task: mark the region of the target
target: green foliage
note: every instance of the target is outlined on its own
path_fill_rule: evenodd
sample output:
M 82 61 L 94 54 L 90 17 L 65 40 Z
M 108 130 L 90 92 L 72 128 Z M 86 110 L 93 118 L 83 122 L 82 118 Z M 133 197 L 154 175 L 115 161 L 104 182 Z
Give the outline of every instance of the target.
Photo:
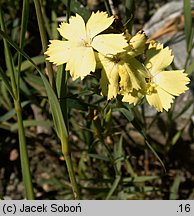
M 28 149 L 34 157 L 30 156 L 30 165 L 32 170 L 36 170 L 41 166 L 43 175 L 39 173 L 33 172 L 32 177 L 36 192 L 41 188 L 42 198 L 47 199 L 73 199 L 68 173 L 64 161 L 63 153 L 69 151 L 69 145 L 72 153 L 72 165 L 81 193 L 81 199 L 177 199 L 183 197 L 180 191 L 182 182 L 179 172 L 183 172 L 184 168 L 181 163 L 182 157 L 190 151 L 183 151 L 193 142 L 194 136 L 192 117 L 193 98 L 189 97 L 187 101 L 183 103 L 177 102 L 169 113 L 157 114 L 152 110 L 148 109 L 144 101 L 136 107 L 122 102 L 120 97 L 107 102 L 106 98 L 100 94 L 100 87 L 97 81 L 99 75 L 97 71 L 91 76 L 81 80 L 72 81 L 65 69 L 65 65 L 57 68 L 53 66 L 56 89 L 52 88 L 47 78 L 47 71 L 44 57 L 42 53 L 42 48 L 37 45 L 38 51 L 34 57 L 29 50 L 37 44 L 31 41 L 35 37 L 37 43 L 40 39 L 38 34 L 29 31 L 27 23 L 33 22 L 32 17 L 36 16 L 34 11 L 30 11 L 28 19 L 22 19 L 20 14 L 21 8 L 21 1 L 8 1 L 2 0 L 2 9 L 9 22 L 5 22 L 8 33 L 0 30 L 0 42 L 2 48 L 3 40 L 8 42 L 12 60 L 11 60 L 16 79 L 16 85 L 20 95 L 21 105 L 23 112 L 23 125 L 25 129 L 27 139 L 30 144 Z M 1 64 L 0 69 L 0 131 L 3 136 L 0 146 L 1 154 L 7 148 L 17 148 L 17 142 L 7 142 L 7 140 L 13 140 L 19 127 L 13 100 L 15 94 L 10 81 L 11 77 L 9 65 L 6 65 L 5 54 L 1 54 L 0 59 Z M 64 16 L 69 2 L 64 0 L 58 1 L 40 1 L 43 12 L 48 39 L 58 38 L 57 29 L 59 16 Z M 192 48 L 193 31 L 191 25 L 190 6 L 188 1 L 184 1 L 185 27 L 187 50 L 189 55 Z M 84 1 L 71 0 L 70 13 L 79 13 L 86 21 L 92 12 L 84 5 Z M 125 0 L 125 19 L 129 32 L 133 29 L 135 2 Z M 193 74 L 194 62 L 188 64 L 187 70 L 188 74 Z M 37 155 L 40 150 L 44 157 L 48 166 L 42 163 L 42 155 Z M 38 133 L 38 128 L 42 130 L 51 130 L 45 134 Z M 17 17 L 16 28 L 10 28 Z M 35 7 L 30 0 L 30 8 Z M 187 192 L 187 199 L 191 192 Z M 60 142 L 62 142 L 62 152 L 61 150 Z M 28 9 L 22 12 L 27 13 Z M 110 8 L 107 4 L 105 8 Z
M 190 52 L 192 48 L 193 38 L 193 28 L 192 19 L 191 6 L 191 2 L 187 0 L 184 0 L 184 18 L 185 22 L 184 24 L 186 25 L 184 25 L 186 40 L 187 50 L 188 54 Z

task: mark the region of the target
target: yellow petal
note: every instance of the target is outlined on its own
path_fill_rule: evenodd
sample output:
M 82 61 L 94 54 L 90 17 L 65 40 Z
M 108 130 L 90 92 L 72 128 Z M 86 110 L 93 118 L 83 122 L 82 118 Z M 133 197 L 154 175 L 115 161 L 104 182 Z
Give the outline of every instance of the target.
M 107 100 L 109 100 L 113 98 L 116 98 L 117 95 L 119 90 L 119 77 L 117 65 L 116 65 L 112 68 L 111 73 L 110 72 L 108 78 L 109 82 L 108 89 L 108 93 Z
M 184 73 L 184 70 L 176 70 L 174 71 L 162 71 L 155 76 L 154 79 L 155 83 L 156 83 L 163 89 L 169 93 L 175 96 L 177 96 L 186 91 L 189 88 L 186 86 L 190 81 L 190 79 L 188 78 L 186 73 Z
M 69 59 L 71 51 L 72 44 L 67 41 L 53 40 L 51 40 L 48 48 L 46 52 L 44 53 L 48 56 L 47 60 L 54 63 L 54 64 L 59 65 L 66 63 Z
M 102 69 L 102 64 L 101 61 L 103 57 L 104 60 L 104 56 L 97 52 L 94 52 L 96 61 L 96 69 Z M 101 56 L 101 57 L 99 56 L 100 54 Z
M 129 43 L 131 46 L 131 47 L 128 52 L 128 54 L 130 57 L 134 57 L 139 55 L 143 53 L 144 53 L 145 49 L 145 45 L 147 40 L 147 38 L 144 32 L 142 31 L 140 31 L 130 39 Z
M 157 47 L 153 47 L 149 49 L 148 50 L 146 53 L 146 58 L 145 65 L 149 70 L 153 76 L 167 67 L 172 63 L 173 57 L 171 54 L 171 50 L 167 47 L 163 49 L 158 49 Z
M 87 33 L 91 39 L 98 34 L 106 29 L 113 23 L 114 19 L 113 17 L 108 17 L 108 14 L 105 12 L 99 12 L 99 11 L 95 13 L 93 12 L 86 25 L 86 29 Z
M 84 39 L 85 41 L 86 39 L 86 33 L 85 24 L 83 19 L 80 15 L 76 14 L 76 16 L 72 16 L 69 21 L 69 23 L 62 22 L 60 26 L 57 29 L 61 35 L 61 36 L 70 41 L 73 41 L 78 43 L 82 43 Z
M 97 63 L 98 69 L 103 68 L 101 67 L 105 67 L 111 63 L 110 59 L 103 55 L 97 52 L 95 52 L 95 55 Z
M 109 83 L 108 78 L 104 69 L 102 69 L 101 72 L 100 84 L 101 92 L 103 96 L 107 96 L 108 94 L 108 87 Z
M 94 52 L 92 48 L 90 47 L 79 47 L 72 49 L 70 58 L 67 64 L 66 69 L 70 71 L 72 78 L 75 79 L 79 77 L 82 79 L 87 75 L 91 74 L 89 73 L 95 71 L 96 64 Z
M 132 104 L 136 105 L 144 96 L 141 92 L 142 91 L 137 91 L 135 88 L 133 91 L 129 93 L 125 93 L 122 99 L 123 102 L 129 102 L 127 103 Z
M 150 40 L 152 41 L 146 42 L 149 44 L 148 49 L 154 48 L 158 50 L 160 49 L 164 49 L 162 48 L 164 47 L 162 43 L 159 43 L 154 40 Z
M 99 59 L 103 68 L 101 76 L 101 80 L 100 83 L 103 95 L 106 95 L 107 88 L 107 84 L 108 86 L 107 99 L 109 100 L 117 96 L 119 89 L 119 77 L 118 68 L 118 64 L 111 60 L 111 58 L 108 58 L 100 54 L 98 54 Z
M 140 86 L 137 79 L 136 79 L 135 75 L 127 63 L 122 63 L 124 64 L 120 64 L 119 67 L 120 84 L 120 88 L 121 87 L 123 91 L 127 92 L 132 91 L 133 88 L 138 89 L 140 89 Z
M 127 60 L 127 62 L 125 61 L 121 61 L 119 64 L 120 85 L 120 86 L 122 90 L 123 91 L 127 93 L 133 90 L 133 89 L 137 89 L 136 90 L 144 88 L 146 83 L 145 84 L 145 79 L 146 71 L 142 64 L 137 60 L 133 58 L 134 59 Z
M 171 106 L 171 102 L 172 104 L 173 102 L 174 97 L 170 94 L 165 91 L 158 86 L 156 89 L 156 92 L 149 95 L 146 95 L 146 98 L 148 102 L 151 106 L 154 106 L 157 110 L 158 112 L 162 112 L 164 108 L 167 112 Z
M 123 52 L 125 47 L 129 46 L 128 45 L 123 35 L 124 34 L 103 34 L 95 37 L 92 42 L 92 47 L 102 54 L 105 55 L 116 54 L 120 52 Z

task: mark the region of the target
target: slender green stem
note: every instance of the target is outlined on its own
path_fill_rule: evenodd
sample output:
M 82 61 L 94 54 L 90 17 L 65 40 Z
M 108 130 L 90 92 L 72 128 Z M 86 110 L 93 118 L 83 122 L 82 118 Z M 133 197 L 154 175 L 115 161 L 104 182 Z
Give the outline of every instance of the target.
M 78 200 L 80 199 L 80 193 L 79 188 L 77 184 L 75 176 L 73 167 L 72 160 L 70 155 L 67 155 L 65 158 L 66 162 L 69 175 L 70 180 L 72 185 L 72 188 L 74 196 L 75 199 Z
M 106 200 L 110 199 L 110 198 L 116 189 L 121 179 L 121 173 L 118 169 L 117 165 L 116 165 L 114 156 L 112 154 L 111 150 L 107 144 L 105 143 L 103 138 L 100 138 L 100 142 L 103 143 L 103 144 L 105 147 L 108 153 L 109 158 L 111 162 L 111 163 L 113 166 L 115 173 L 115 179 L 111 187 L 111 188 L 106 197 Z
M 57 15 L 55 10 L 53 9 L 51 12 L 51 17 L 52 21 L 51 28 L 51 34 L 52 38 L 57 39 L 59 36 L 59 34 L 57 30 L 58 24 L 57 19 Z
M 69 24 L 69 21 L 71 10 L 70 11 L 71 5 L 71 0 L 67 0 L 67 21 Z
M 70 181 L 72 185 L 73 194 L 75 199 L 80 199 L 80 193 L 79 188 L 76 181 L 75 174 L 73 167 L 73 165 L 71 157 L 71 153 L 70 146 L 69 146 L 67 138 L 66 138 L 63 133 L 61 136 L 62 152 L 64 156 L 66 163 L 67 167 L 70 180 Z
M 187 56 L 185 62 L 184 68 L 187 69 L 188 65 L 191 55 L 191 53 L 194 47 L 194 45 L 193 43 L 191 49 L 189 49 L 188 53 L 187 51 Z
M 75 199 L 80 199 L 80 194 L 76 180 L 75 175 L 73 168 L 71 157 L 71 153 L 69 145 L 67 138 L 62 135 L 64 134 L 60 134 L 60 136 L 62 147 L 62 151 L 66 162 L 70 180 L 72 185 L 73 194 Z M 40 33 L 42 43 L 43 51 L 46 51 L 48 44 L 47 42 L 46 33 L 43 21 L 42 14 L 40 6 L 40 1 L 38 0 L 34 0 L 35 7 L 37 16 Z M 66 101 L 63 108 L 63 115 L 65 122 L 67 128 L 68 126 L 68 119 L 67 115 L 68 111 Z M 51 65 L 48 61 L 46 65 L 49 73 L 49 78 L 51 85 L 54 80 L 53 72 L 51 71 L 50 70 Z M 65 87 L 64 98 L 66 97 L 67 91 L 67 80 L 68 78 L 66 73 L 66 75 L 62 77 L 65 79 Z M 70 14 L 70 1 L 68 1 L 68 18 Z M 61 67 L 62 71 L 61 71 L 63 74 L 63 66 Z M 58 93 L 60 92 L 59 90 Z
M 119 183 L 121 179 L 121 175 L 117 175 L 116 174 L 115 179 L 111 187 L 111 189 L 107 195 L 106 198 L 106 200 L 109 200 L 112 195 L 118 186 Z
M 63 115 L 63 116 L 66 126 L 68 132 L 69 130 L 68 111 L 67 100 L 67 92 L 68 90 L 67 85 L 68 77 L 68 73 L 65 69 L 65 65 L 60 65 L 57 70 L 56 81 L 57 92 L 60 104 L 60 105 Z
M 41 1 L 40 2 L 41 10 L 42 14 L 43 22 L 44 20 L 44 25 L 50 39 L 52 38 L 52 32 L 50 26 L 49 20 L 46 15 L 45 8 Z
M 45 29 L 44 24 L 42 13 L 39 0 L 34 0 L 35 7 L 38 23 L 39 28 L 41 39 L 43 51 L 44 52 L 46 51 L 48 44 L 46 33 Z
M 13 91 L 12 92 L 12 87 L 8 78 L 7 75 L 6 75 L 0 65 L 0 75 L 2 79 L 3 80 L 5 85 L 7 88 L 7 89 L 9 92 L 12 98 L 14 98 Z
M 63 93 L 63 95 L 64 99 L 62 103 L 60 103 L 62 108 L 62 111 L 66 125 L 67 130 L 69 131 L 69 125 L 68 114 L 67 99 L 66 100 L 68 91 L 67 82 L 68 84 L 68 75 L 67 71 L 66 71 L 64 66 L 63 65 L 63 69 L 62 74 L 63 72 L 62 78 L 63 78 L 62 82 L 64 82 L 64 87 L 63 87 L 60 89 L 64 92 L 62 93 L 62 91 L 60 96 L 62 96 Z M 71 0 L 67 0 L 67 15 L 66 13 L 67 19 L 67 23 L 69 23 L 69 20 L 71 12 Z
M 14 73 L 14 69 L 13 62 L 11 54 L 8 43 L 5 39 L 3 39 L 5 50 L 5 55 L 7 67 L 9 71 L 10 75 L 12 91 L 13 91 L 13 95 L 15 110 L 17 114 L 18 128 L 19 137 L 20 151 L 20 155 L 22 171 L 22 175 L 26 194 L 27 199 L 34 199 L 34 195 L 33 190 L 31 177 L 29 163 L 27 150 L 25 133 L 24 130 L 22 115 L 22 111 L 21 104 L 19 98 L 19 86 L 17 86 L 16 82 L 16 78 Z M 2 10 L 0 8 L 0 22 L 2 30 L 5 32 L 5 26 L 3 18 Z
M 76 181 L 75 174 L 73 167 L 71 156 L 71 152 L 70 147 L 68 141 L 68 135 L 64 135 L 66 134 L 63 132 L 62 133 L 60 136 L 62 147 L 62 152 L 64 156 L 66 163 L 69 176 L 72 187 L 73 193 L 75 199 L 80 199 L 80 192 Z M 67 130 L 68 130 L 68 124 L 67 111 L 67 107 L 66 98 L 64 102 L 63 99 L 60 103 L 60 105 L 62 109 L 63 116 Z M 66 72 L 62 70 L 64 69 L 62 66 L 60 73 Z M 63 76 L 61 77 L 66 80 L 64 81 L 66 82 L 67 80 L 68 79 Z M 67 86 L 66 83 L 63 84 L 65 84 L 65 88 Z M 59 96 L 61 93 L 61 91 L 59 91 Z M 63 89 L 64 89 L 64 85 L 62 88 Z M 68 73 L 64 74 L 64 75 L 68 75 L 66 74 Z M 65 132 L 68 133 L 68 132 L 69 131 Z M 61 88 L 59 89 L 61 90 Z
M 34 200 L 34 196 L 32 183 L 30 170 L 28 156 L 26 143 L 26 139 L 24 129 L 22 115 L 22 110 L 21 105 L 19 101 L 15 101 L 14 103 L 17 116 L 18 124 L 18 129 L 20 144 L 20 153 L 22 172 L 23 179 L 25 187 L 26 196 L 28 200 Z
M 13 62 L 12 60 L 10 51 L 9 46 L 6 40 L 5 39 L 3 40 L 5 51 L 5 59 L 8 71 L 9 71 L 11 80 L 11 83 L 13 94 L 14 99 L 18 98 L 17 97 L 17 87 L 16 83 L 14 70 L 13 66 Z M 0 21 L 2 32 L 3 30 L 6 34 L 6 30 L 3 18 L 3 12 L 0 7 Z
M 133 0 L 127 0 L 125 1 L 126 15 L 126 26 L 130 34 L 132 31 L 134 18 L 135 10 L 135 1 Z
M 29 15 L 29 0 L 25 0 L 23 1 L 22 14 L 21 26 L 20 41 L 20 48 L 23 49 L 25 39 L 25 35 L 27 28 L 28 19 Z M 18 66 L 17 83 L 18 88 L 20 85 L 20 74 L 21 70 L 22 56 L 20 52 L 18 54 Z M 20 96 L 19 91 L 18 92 L 18 96 L 17 96 L 19 100 Z
M 48 46 L 48 42 L 45 29 L 43 18 L 40 5 L 40 1 L 38 0 L 34 0 L 35 7 L 38 23 L 40 34 L 42 44 L 43 52 L 45 52 Z M 48 75 L 49 81 L 51 85 L 55 92 L 56 88 L 55 83 L 54 74 L 51 63 L 47 61 L 46 62 L 46 67 L 48 71 Z
M 71 182 L 74 195 L 75 199 L 80 199 L 80 193 L 79 188 L 76 181 L 75 174 L 73 167 L 71 156 L 71 152 L 70 148 L 67 143 L 67 151 L 63 151 L 64 156 L 66 161 L 68 171 L 70 180 Z M 66 125 L 68 131 L 69 124 L 68 117 L 68 112 L 67 101 L 66 98 L 64 104 L 63 109 L 64 107 L 63 112 L 64 118 Z M 68 88 L 67 87 L 68 75 L 67 71 L 63 71 L 65 72 L 65 76 L 62 77 L 65 79 L 64 94 L 65 99 L 67 96 L 67 92 Z M 67 21 L 69 24 L 69 20 L 71 11 L 71 0 L 68 0 L 67 3 Z
M 115 165 L 115 160 L 112 154 L 111 150 L 107 144 L 105 143 L 103 139 L 99 140 L 102 142 L 106 149 L 108 153 L 109 158 L 113 166 L 115 173 L 116 176 L 120 176 L 120 173 L 118 169 L 117 168 L 116 163 Z
M 112 16 L 112 12 L 111 7 L 108 0 L 104 0 L 104 3 L 109 16 Z
M 72 184 L 72 188 L 74 192 L 75 198 L 78 199 L 80 198 L 80 195 L 78 187 L 76 182 L 75 175 L 70 157 L 71 155 L 68 142 L 68 136 L 64 122 L 61 117 L 62 115 L 61 110 L 58 103 L 57 98 L 47 79 L 46 78 L 29 56 L 18 47 L 4 32 L 0 30 L 0 35 L 10 44 L 17 50 L 34 66 L 41 76 L 47 90 L 48 96 L 51 106 L 51 110 L 53 115 L 58 122 L 59 123 L 58 125 L 56 121 L 55 123 L 56 129 L 60 138 L 62 145 L 62 151 L 66 160 L 68 171 L 71 172 L 70 176 L 71 178 L 70 179 Z
M 63 151 L 64 156 L 66 161 L 68 171 L 70 180 L 71 182 L 74 195 L 75 199 L 80 199 L 80 191 L 76 181 L 75 174 L 73 167 L 71 156 L 71 151 L 69 146 L 67 143 L 67 151 Z M 64 94 L 65 99 L 63 112 L 64 118 L 66 125 L 67 131 L 69 127 L 68 114 L 67 99 L 67 92 L 68 90 L 67 85 L 68 79 L 68 75 L 67 71 L 63 71 L 65 72 L 65 76 L 63 78 L 65 79 Z M 69 20 L 71 12 L 71 0 L 68 0 L 67 3 L 67 21 L 69 24 Z

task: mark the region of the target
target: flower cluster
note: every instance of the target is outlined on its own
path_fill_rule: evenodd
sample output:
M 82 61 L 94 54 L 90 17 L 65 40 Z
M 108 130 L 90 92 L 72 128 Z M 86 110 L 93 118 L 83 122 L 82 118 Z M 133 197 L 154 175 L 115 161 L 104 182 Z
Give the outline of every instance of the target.
M 118 94 L 123 96 L 122 101 L 136 105 L 139 101 L 145 97 L 150 105 L 155 107 L 159 111 L 168 110 L 173 102 L 174 98 L 189 89 L 186 85 L 191 82 L 183 70 L 164 70 L 173 62 L 173 57 L 169 48 L 155 42 L 147 42 L 147 38 L 143 31 L 139 32 L 133 37 L 126 33 L 120 34 L 114 34 L 110 33 L 104 34 L 99 34 L 110 27 L 114 20 L 113 16 L 109 18 L 106 12 L 97 12 L 92 14 L 86 24 L 80 15 L 76 14 L 76 16 L 71 17 L 69 23 L 64 22 L 59 26 L 58 31 L 65 40 L 51 40 L 48 48 L 45 54 L 48 56 L 47 59 L 57 65 L 66 64 L 66 70 L 69 70 L 73 79 L 81 78 L 82 79 L 98 68 L 101 69 L 101 74 L 100 85 L 102 93 L 109 100 L 117 97 Z

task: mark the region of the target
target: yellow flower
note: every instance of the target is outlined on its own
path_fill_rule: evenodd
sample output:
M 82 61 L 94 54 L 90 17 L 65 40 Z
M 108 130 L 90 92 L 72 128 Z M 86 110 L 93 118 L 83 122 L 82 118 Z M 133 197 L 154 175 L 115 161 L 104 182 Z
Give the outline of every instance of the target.
M 98 57 L 102 66 L 101 77 L 100 82 L 100 86 L 102 90 L 102 94 L 106 96 L 107 94 L 107 100 L 112 99 L 112 98 L 117 96 L 118 93 L 121 94 L 124 92 L 129 92 L 135 89 L 137 90 L 142 88 L 142 84 L 145 83 L 145 77 L 143 76 L 144 70 L 142 70 L 141 63 L 137 60 L 134 58 L 130 58 L 126 51 L 115 55 L 111 55 L 105 56 L 101 54 L 98 54 Z
M 145 33 L 142 31 L 140 31 L 135 35 L 133 37 L 126 32 L 125 35 L 129 43 L 124 52 L 120 52 L 115 55 L 107 54 L 108 55 L 103 55 L 99 53 L 96 55 L 98 60 L 97 64 L 100 69 L 100 65 L 102 69 L 101 73 L 100 86 L 102 90 L 102 94 L 107 97 L 108 100 L 117 96 L 117 94 L 125 94 L 126 92 L 130 92 L 134 89 L 138 90 L 142 88 L 142 85 L 145 85 L 144 68 L 138 60 L 133 58 L 143 53 L 145 49 L 145 44 L 147 39 Z
M 151 44 L 146 54 L 146 58 L 145 65 L 147 69 L 147 73 L 146 84 L 147 82 L 146 91 L 146 98 L 149 104 L 154 107 L 160 112 L 164 110 L 168 111 L 171 106 L 171 102 L 173 104 L 174 96 L 178 96 L 186 91 L 189 88 L 185 85 L 189 84 L 190 80 L 184 72 L 184 70 L 175 70 L 165 71 L 164 69 L 171 64 L 173 60 L 173 56 L 171 55 L 171 51 L 168 47 L 164 48 L 162 44 Z
M 67 62 L 66 69 L 70 71 L 72 78 L 75 79 L 79 77 L 83 78 L 91 72 L 95 72 L 96 64 L 94 49 L 95 50 L 105 55 L 110 54 L 115 54 L 122 51 L 128 45 L 123 35 L 124 34 L 104 34 L 98 35 L 106 29 L 113 23 L 114 19 L 113 17 L 108 17 L 107 12 L 96 12 L 98 13 L 93 13 L 86 24 L 81 16 L 77 14 L 69 19 L 69 23 L 62 22 L 58 30 L 65 41 L 55 40 L 51 40 L 49 47 L 45 53 L 49 57 L 46 59 L 58 66 Z
M 123 92 L 123 96 L 122 101 L 125 102 L 129 102 L 127 103 L 137 105 L 140 100 L 143 99 L 144 95 L 144 91 L 141 89 L 138 90 L 134 89 L 130 92 Z
M 140 30 L 142 31 L 137 32 L 132 38 L 128 32 L 126 32 L 126 38 L 127 38 L 129 42 L 129 46 L 128 47 L 127 52 L 130 57 L 135 57 L 141 54 L 143 54 L 146 48 L 147 37 L 144 32 L 144 31 Z

